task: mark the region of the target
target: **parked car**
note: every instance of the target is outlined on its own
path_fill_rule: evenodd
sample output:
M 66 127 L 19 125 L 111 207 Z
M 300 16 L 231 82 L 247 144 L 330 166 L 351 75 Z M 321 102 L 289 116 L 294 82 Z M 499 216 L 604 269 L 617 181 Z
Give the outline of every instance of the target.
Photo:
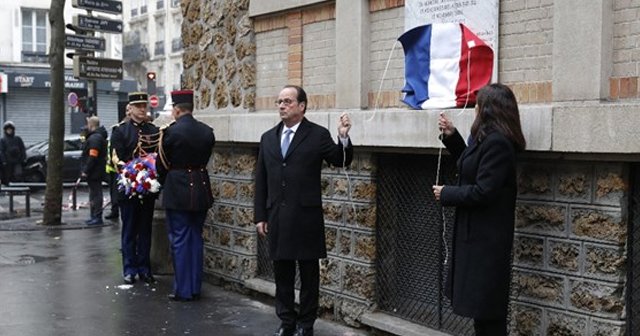
M 23 170 L 23 180 L 26 182 L 45 182 L 46 178 L 49 142 L 46 140 L 31 144 L 26 150 L 26 158 Z M 64 141 L 64 154 L 62 176 L 64 182 L 75 182 L 80 175 L 80 169 L 82 149 L 82 141 L 80 135 L 66 135 Z

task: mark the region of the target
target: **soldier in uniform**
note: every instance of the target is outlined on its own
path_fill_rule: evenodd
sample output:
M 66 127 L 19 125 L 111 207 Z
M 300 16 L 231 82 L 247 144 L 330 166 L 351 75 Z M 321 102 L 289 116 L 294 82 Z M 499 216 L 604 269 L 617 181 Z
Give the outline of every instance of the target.
M 122 190 L 118 195 L 118 201 L 122 223 L 121 247 L 123 260 L 123 277 L 126 284 L 134 284 L 136 275 L 144 282 L 151 283 L 155 281 L 150 268 L 150 255 L 152 224 L 155 200 L 156 196 L 152 194 L 146 195 L 142 198 L 135 197 L 129 198 Z M 130 119 L 122 123 L 118 127 L 114 128 L 111 136 L 112 160 L 120 168 L 135 157 L 156 152 L 159 133 L 159 128 L 148 122 L 146 109 L 147 105 L 148 95 L 142 91 L 129 94 L 130 114 Z
M 207 211 L 212 205 L 213 201 L 209 177 L 206 166 L 209 161 L 215 141 L 213 129 L 207 125 L 195 119 L 192 114 L 193 106 L 193 91 L 189 90 L 171 92 L 174 104 L 172 114 L 175 119 L 168 127 L 161 130 L 161 143 L 157 165 L 163 192 L 162 200 L 166 213 L 175 274 L 173 292 L 168 298 L 177 301 L 199 300 L 203 267 L 203 244 L 202 233 Z
M 107 147 L 108 147 L 107 154 L 107 162 L 105 166 L 105 171 L 108 177 L 110 196 L 111 209 L 110 213 L 105 216 L 105 219 L 116 220 L 120 217 L 119 213 L 118 198 L 118 186 L 117 181 L 119 176 L 116 165 L 112 159 L 112 148 L 110 140 L 108 140 Z M 122 124 L 126 123 L 130 118 L 129 116 L 130 112 L 130 104 L 127 103 L 124 107 L 124 114 L 125 116 L 120 123 L 111 126 L 111 134 L 113 134 L 114 130 Z

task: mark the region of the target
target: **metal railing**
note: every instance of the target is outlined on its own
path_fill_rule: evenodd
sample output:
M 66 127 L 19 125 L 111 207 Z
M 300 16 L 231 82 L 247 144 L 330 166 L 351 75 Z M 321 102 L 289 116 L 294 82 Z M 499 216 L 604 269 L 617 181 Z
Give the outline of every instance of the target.
M 630 202 L 628 232 L 628 264 L 627 269 L 628 288 L 626 301 L 627 313 L 627 335 L 631 336 L 640 334 L 640 165 L 636 164 L 632 166 Z
M 182 40 L 181 38 L 174 38 L 172 41 L 172 47 L 171 51 L 173 52 L 177 52 L 183 49 Z
M 444 288 L 448 270 L 443 266 L 445 252 L 443 238 L 443 210 L 446 226 L 447 248 L 451 249 L 452 232 L 454 216 L 453 210 L 449 208 L 443 209 L 435 200 L 431 191 L 436 181 L 437 156 L 422 155 L 380 154 L 378 162 L 378 180 L 376 242 L 377 242 L 376 275 L 377 286 L 376 301 L 380 310 L 407 320 L 455 335 L 473 335 L 472 320 L 454 315 L 449 301 L 444 295 Z M 441 184 L 455 183 L 455 165 L 451 157 L 445 156 L 442 161 L 442 167 L 440 171 L 449 174 L 441 177 Z
M 48 55 L 44 52 L 43 52 L 22 51 L 22 60 L 20 60 L 24 63 L 48 63 Z
M 164 41 L 156 41 L 155 44 L 154 52 L 154 56 L 160 56 L 165 54 L 165 46 Z

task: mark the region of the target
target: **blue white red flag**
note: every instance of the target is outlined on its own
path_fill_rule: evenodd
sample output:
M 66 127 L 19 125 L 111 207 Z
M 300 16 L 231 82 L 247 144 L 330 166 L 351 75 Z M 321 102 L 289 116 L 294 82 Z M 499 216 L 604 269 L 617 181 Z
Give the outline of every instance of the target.
M 414 28 L 406 32 L 398 39 L 403 46 L 405 55 L 405 85 L 402 90 L 405 94 L 403 102 L 415 109 L 444 108 L 471 106 L 475 104 L 477 91 L 491 81 L 493 68 L 493 50 L 465 26 L 459 23 L 435 23 Z

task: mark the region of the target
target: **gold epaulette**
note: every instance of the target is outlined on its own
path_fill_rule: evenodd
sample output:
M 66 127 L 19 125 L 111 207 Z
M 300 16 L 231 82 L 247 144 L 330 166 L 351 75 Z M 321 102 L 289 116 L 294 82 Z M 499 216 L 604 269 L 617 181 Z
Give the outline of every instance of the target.
M 163 131 L 175 123 L 175 120 L 173 121 L 168 124 L 166 124 L 160 127 L 160 131 Z

